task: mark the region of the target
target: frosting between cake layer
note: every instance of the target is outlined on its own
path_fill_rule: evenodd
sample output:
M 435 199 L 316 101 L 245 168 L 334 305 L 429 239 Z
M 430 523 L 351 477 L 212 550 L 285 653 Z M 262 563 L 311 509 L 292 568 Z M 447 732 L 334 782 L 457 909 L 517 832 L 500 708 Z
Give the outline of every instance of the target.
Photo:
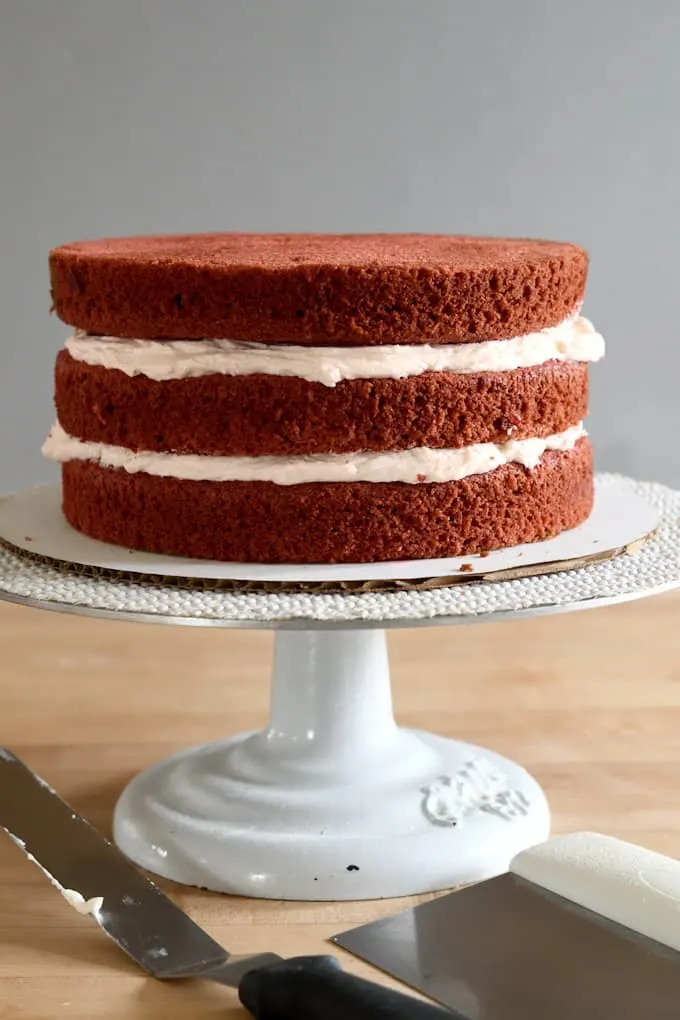
M 47 458 L 61 463 L 76 460 L 92 461 L 103 467 L 193 481 L 249 481 L 272 482 L 281 486 L 323 482 L 401 482 L 409 484 L 450 482 L 491 471 L 507 463 L 517 463 L 531 469 L 537 466 L 543 454 L 548 450 L 570 451 L 586 433 L 582 423 L 549 437 L 511 440 L 501 444 L 485 443 L 454 449 L 434 449 L 424 447 L 389 453 L 360 452 L 351 454 L 319 454 L 297 457 L 233 457 L 134 451 L 123 447 L 83 441 L 70 435 L 57 423 L 50 432 L 41 450 Z
M 398 379 L 417 376 L 429 371 L 462 374 L 512 371 L 519 368 L 537 366 L 553 360 L 595 362 L 604 356 L 605 342 L 587 318 L 575 314 L 557 326 L 511 339 L 442 345 L 399 345 L 360 347 L 307 347 L 214 339 L 190 340 L 146 340 L 96 336 L 77 331 L 68 339 L 65 346 L 72 358 L 89 365 L 118 370 L 130 377 L 141 375 L 156 381 L 183 379 L 213 374 L 236 376 L 258 374 L 295 377 L 333 387 L 343 380 L 382 378 Z

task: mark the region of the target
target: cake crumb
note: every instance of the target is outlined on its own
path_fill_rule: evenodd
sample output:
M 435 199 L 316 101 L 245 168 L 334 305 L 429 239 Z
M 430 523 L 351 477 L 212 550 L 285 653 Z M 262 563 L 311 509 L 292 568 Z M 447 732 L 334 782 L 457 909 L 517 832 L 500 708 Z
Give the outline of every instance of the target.
M 487 551 L 483 551 L 479 553 L 480 558 L 488 558 L 489 554 L 489 552 Z
M 98 403 L 94 403 L 92 407 L 92 411 L 94 416 L 99 423 L 101 425 L 105 427 L 107 424 L 107 420 L 101 409 L 100 405 Z
M 33 541 L 32 537 L 27 535 L 24 536 L 24 541 L 29 543 Z
M 463 572 L 469 572 L 473 571 L 473 567 L 472 564 L 467 563 L 460 565 L 460 571 Z
M 427 480 L 427 476 L 425 474 L 419 473 L 416 476 L 418 482 L 424 482 Z

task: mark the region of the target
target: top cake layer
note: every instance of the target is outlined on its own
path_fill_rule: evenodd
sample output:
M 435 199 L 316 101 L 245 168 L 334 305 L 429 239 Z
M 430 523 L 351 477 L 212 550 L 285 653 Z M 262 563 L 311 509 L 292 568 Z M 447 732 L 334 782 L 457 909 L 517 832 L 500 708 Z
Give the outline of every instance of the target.
M 583 301 L 588 267 L 587 253 L 577 245 L 551 241 L 424 235 L 221 234 L 151 236 L 76 242 L 55 249 L 49 254 L 53 309 L 64 322 L 89 333 L 119 337 L 250 340 L 320 346 L 460 343 L 512 338 L 560 324 Z

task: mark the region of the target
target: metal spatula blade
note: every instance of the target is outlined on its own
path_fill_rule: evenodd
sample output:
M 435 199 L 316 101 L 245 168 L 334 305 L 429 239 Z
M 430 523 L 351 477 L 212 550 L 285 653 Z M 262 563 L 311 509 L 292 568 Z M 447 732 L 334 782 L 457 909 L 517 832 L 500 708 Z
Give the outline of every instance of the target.
M 243 1005 L 259 1020 L 341 1020 L 350 1015 L 356 1020 L 442 1020 L 441 1009 L 343 972 L 332 956 L 300 957 L 288 960 L 270 952 L 248 957 L 233 957 L 194 922 L 46 783 L 9 751 L 0 746 L 0 826 L 64 896 L 83 913 L 91 913 L 100 928 L 146 971 L 158 979 L 199 977 L 237 988 Z
M 70 901 L 94 902 L 90 910 L 100 927 L 145 970 L 159 978 L 189 976 L 226 963 L 230 955 L 128 861 L 116 847 L 104 840 L 95 828 L 78 814 L 45 783 L 9 752 L 3 751 L 0 760 L 0 825 Z M 97 900 L 103 900 L 100 910 L 95 908 Z
M 679 1020 L 680 1004 L 680 862 L 600 834 L 574 833 L 519 853 L 506 874 L 454 892 L 395 915 L 346 931 L 332 941 L 470 1020 Z

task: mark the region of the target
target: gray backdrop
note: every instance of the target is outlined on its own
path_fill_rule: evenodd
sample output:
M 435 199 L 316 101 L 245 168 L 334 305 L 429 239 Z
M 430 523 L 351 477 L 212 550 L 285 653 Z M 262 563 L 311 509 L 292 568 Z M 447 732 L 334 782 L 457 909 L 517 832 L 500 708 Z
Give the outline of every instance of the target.
M 680 457 L 676 453 L 676 392 L 680 352 L 677 297 L 680 283 L 680 2 L 655 0 L 628 8 L 622 0 L 477 0 L 0 0 L 0 294 L 2 321 L 0 377 L 2 491 L 53 476 L 38 451 L 51 419 L 52 362 L 68 331 L 49 315 L 47 250 L 73 239 L 115 234 L 223 229 L 458 232 L 539 236 L 576 241 L 591 250 L 591 272 L 586 311 L 608 340 L 608 359 L 592 371 L 592 429 L 600 466 L 680 485 Z

